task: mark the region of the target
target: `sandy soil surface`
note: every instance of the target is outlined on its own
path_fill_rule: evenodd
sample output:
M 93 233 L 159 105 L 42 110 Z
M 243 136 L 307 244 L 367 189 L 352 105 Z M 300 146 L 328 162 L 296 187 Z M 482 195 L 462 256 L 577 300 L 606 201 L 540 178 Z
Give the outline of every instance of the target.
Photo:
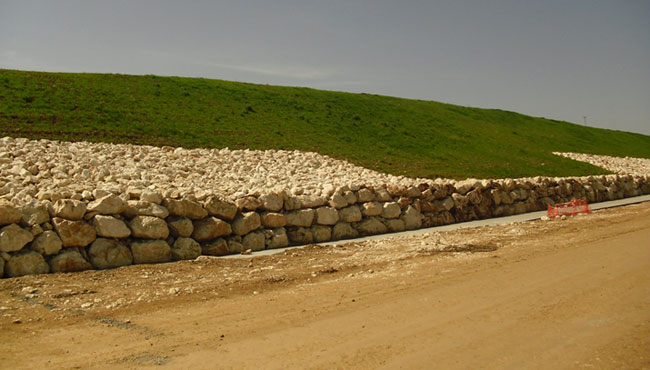
M 473 368 L 579 368 L 629 369 L 650 368 L 650 202 L 554 221 L 539 221 L 332 246 L 311 246 L 264 257 L 237 259 L 206 258 L 169 264 L 128 266 L 116 270 L 34 276 L 0 280 L 0 368 L 14 369 L 31 368 L 101 369 L 108 368 L 278 369 Z

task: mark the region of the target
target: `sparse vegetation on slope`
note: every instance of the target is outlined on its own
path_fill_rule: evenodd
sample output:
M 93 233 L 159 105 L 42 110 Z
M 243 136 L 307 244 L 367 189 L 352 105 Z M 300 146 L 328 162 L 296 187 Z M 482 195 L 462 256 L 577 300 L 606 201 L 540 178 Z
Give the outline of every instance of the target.
M 592 128 L 505 111 L 464 107 L 447 104 L 382 96 L 324 91 L 304 88 L 259 85 L 207 79 L 103 74 L 71 74 L 0 70 L 0 136 L 56 139 L 60 140 L 125 143 L 195 147 L 218 147 L 315 151 L 379 171 L 415 177 L 494 178 L 544 175 L 559 176 L 598 174 L 605 171 L 595 166 L 552 155 L 553 151 L 572 152 L 650 158 L 650 136 Z

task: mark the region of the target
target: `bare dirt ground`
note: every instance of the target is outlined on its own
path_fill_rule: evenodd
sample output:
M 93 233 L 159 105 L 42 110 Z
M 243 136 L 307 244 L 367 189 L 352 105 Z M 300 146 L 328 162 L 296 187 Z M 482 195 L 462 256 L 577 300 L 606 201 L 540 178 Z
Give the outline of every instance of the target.
M 99 369 L 110 368 L 277 369 L 300 368 L 329 369 L 420 368 L 547 368 L 650 369 L 650 203 L 599 211 L 561 221 L 539 221 L 332 246 L 312 246 L 271 256 L 239 259 L 208 258 L 169 264 L 132 266 L 115 270 L 33 276 L 0 280 L 0 369 L 40 368 Z

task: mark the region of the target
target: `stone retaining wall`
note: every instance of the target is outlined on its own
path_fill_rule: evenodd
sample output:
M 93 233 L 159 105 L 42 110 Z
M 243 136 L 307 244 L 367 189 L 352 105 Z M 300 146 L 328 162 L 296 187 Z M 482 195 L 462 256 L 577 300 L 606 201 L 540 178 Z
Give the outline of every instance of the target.
M 62 199 L 24 206 L 0 202 L 0 277 L 14 277 L 29 274 L 115 268 L 132 264 L 156 263 L 195 258 L 202 254 L 215 256 L 351 238 L 367 235 L 380 234 L 542 210 L 548 206 L 575 198 L 586 198 L 590 203 L 650 194 L 650 177 L 609 175 L 596 177 L 511 179 L 501 180 L 468 180 L 461 182 L 434 181 L 409 188 L 389 185 L 384 187 L 340 187 L 327 197 L 289 195 L 285 192 L 266 194 L 258 197 L 248 196 L 230 202 L 213 195 L 200 201 L 191 196 L 179 199 L 164 198 L 159 194 L 151 192 L 116 194 L 98 190 L 85 198 Z

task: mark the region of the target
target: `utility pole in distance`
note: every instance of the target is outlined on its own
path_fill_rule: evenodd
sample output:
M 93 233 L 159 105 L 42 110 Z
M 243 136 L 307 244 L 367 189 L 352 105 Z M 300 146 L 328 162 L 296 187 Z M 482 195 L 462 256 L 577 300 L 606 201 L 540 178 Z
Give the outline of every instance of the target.
M 587 116 L 583 116 L 583 120 L 585 127 L 587 124 Z

